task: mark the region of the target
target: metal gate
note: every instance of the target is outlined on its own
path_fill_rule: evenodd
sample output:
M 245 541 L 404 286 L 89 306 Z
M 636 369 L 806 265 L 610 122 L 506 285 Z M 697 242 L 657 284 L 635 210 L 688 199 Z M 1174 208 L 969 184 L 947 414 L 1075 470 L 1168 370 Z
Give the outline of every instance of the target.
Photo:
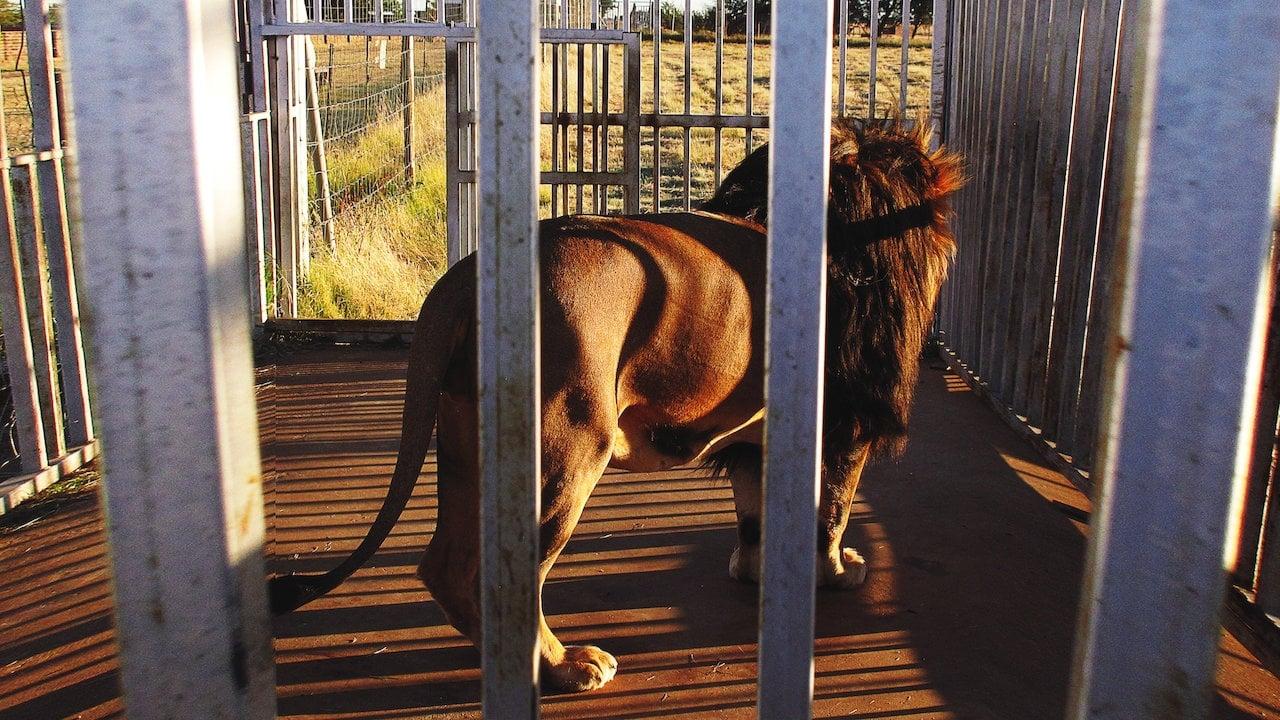
M 637 213 L 640 205 L 640 33 L 574 27 L 542 32 L 540 47 L 544 66 L 550 69 L 550 92 L 539 115 L 546 147 L 551 149 L 540 169 L 540 184 L 549 191 L 540 206 L 541 218 L 573 213 Z M 477 158 L 476 127 L 476 58 L 474 41 L 448 38 L 445 42 L 447 242 L 449 266 L 476 250 L 477 204 L 475 173 Z

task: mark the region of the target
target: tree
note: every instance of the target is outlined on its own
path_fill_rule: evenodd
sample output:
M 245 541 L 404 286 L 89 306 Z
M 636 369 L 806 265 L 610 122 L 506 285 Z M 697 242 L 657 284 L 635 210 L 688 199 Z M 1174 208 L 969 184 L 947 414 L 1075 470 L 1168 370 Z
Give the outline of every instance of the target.
M 21 6 L 17 0 L 0 0 L 0 26 L 8 27 L 21 26 L 23 22 L 23 16 Z
M 747 34 L 746 20 L 747 4 L 753 0 L 725 0 L 725 10 L 726 34 Z M 754 20 L 757 29 L 767 34 L 771 28 L 772 8 L 772 0 L 754 0 Z

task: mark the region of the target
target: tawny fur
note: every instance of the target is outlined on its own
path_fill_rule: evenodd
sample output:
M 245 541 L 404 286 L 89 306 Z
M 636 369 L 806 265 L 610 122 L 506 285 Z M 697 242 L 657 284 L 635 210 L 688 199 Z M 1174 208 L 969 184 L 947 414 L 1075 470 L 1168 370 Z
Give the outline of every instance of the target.
M 694 462 L 719 468 L 730 477 L 739 519 L 739 545 L 729 562 L 732 576 L 747 581 L 758 579 L 767 173 L 767 147 L 749 155 L 699 212 L 627 217 L 574 216 L 541 222 L 543 455 L 540 580 L 545 580 L 606 466 L 650 471 Z M 866 574 L 859 554 L 840 545 L 858 480 L 870 456 L 899 451 L 905 440 L 920 351 L 953 247 L 946 199 L 963 181 L 958 157 L 941 151 L 930 152 L 924 132 L 904 132 L 897 124 L 838 122 L 833 126 L 829 209 L 826 386 L 818 553 L 819 583 L 838 588 L 856 587 Z M 479 568 L 474 261 L 470 257 L 451 269 L 429 294 L 417 324 L 410 355 L 401 446 L 387 499 L 360 547 L 331 572 L 316 576 L 288 576 L 272 579 L 272 609 L 284 613 L 330 590 L 373 555 L 398 518 L 419 475 L 438 416 L 440 519 L 418 572 L 456 628 L 479 641 L 478 572 Z M 613 657 L 593 646 L 563 647 L 543 621 L 540 632 L 543 679 L 561 688 L 584 691 L 605 684 L 617 669 Z

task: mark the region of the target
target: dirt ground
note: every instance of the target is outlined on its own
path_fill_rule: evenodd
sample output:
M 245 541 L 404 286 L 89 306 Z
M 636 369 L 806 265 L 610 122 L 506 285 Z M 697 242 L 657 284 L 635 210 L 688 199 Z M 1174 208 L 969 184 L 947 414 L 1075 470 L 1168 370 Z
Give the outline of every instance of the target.
M 1063 717 L 1088 512 L 1087 501 L 984 407 L 957 377 L 935 367 L 923 370 L 911 445 L 902 460 L 876 465 L 867 473 L 845 541 L 869 558 L 868 584 L 853 593 L 818 594 L 815 713 L 818 717 L 1021 720 Z M 728 579 L 727 562 L 734 540 L 732 499 L 727 483 L 675 470 L 650 474 L 609 473 L 601 484 L 544 593 L 550 621 L 565 642 L 595 642 L 618 656 L 619 676 L 600 692 L 544 697 L 546 718 L 754 718 L 757 590 Z M 479 656 L 451 627 L 412 574 L 434 520 L 434 461 L 430 458 L 417 493 L 396 532 L 373 561 L 332 594 L 275 622 L 279 715 L 293 718 L 434 718 L 479 716 Z M 385 492 L 397 445 L 404 351 L 339 348 L 298 354 L 259 371 L 259 407 L 268 489 L 271 570 L 307 571 L 330 567 L 362 537 Z M 101 515 L 91 494 L 0 533 L 0 720 L 121 717 Z M 1214 717 L 1227 719 L 1280 717 L 1280 684 L 1230 635 L 1222 638 Z

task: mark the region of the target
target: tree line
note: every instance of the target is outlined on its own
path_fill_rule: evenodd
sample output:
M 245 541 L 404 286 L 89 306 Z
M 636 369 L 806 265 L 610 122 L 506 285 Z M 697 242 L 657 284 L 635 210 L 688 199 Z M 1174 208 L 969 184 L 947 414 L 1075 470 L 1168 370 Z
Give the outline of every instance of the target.
M 747 4 L 753 0 L 724 0 L 726 34 L 746 34 Z M 881 0 L 878 4 L 878 28 L 884 33 L 896 32 L 900 22 L 903 0 Z M 679 31 L 684 25 L 684 5 L 670 0 L 663 0 L 659 7 L 662 27 Z M 772 16 L 772 0 L 755 0 L 754 19 L 757 33 L 769 34 Z M 870 25 L 871 0 L 849 0 L 849 25 Z M 910 0 L 912 24 L 932 24 L 933 0 Z M 716 31 L 716 8 L 712 6 L 692 13 L 692 24 L 695 31 Z M 601 0 L 601 12 L 607 13 L 617 6 L 617 0 Z M 839 0 L 833 4 L 833 16 L 837 23 L 839 18 Z

